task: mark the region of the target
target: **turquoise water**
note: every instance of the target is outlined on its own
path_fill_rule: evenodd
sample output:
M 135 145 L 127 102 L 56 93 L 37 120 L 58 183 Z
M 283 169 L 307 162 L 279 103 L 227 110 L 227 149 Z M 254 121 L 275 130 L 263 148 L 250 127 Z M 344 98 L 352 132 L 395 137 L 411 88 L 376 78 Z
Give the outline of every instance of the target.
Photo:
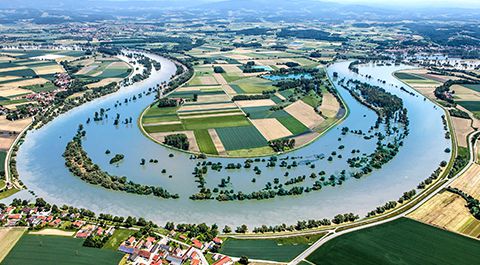
M 131 97 L 170 78 L 175 72 L 175 65 L 167 59 L 151 55 L 162 63 L 162 69 L 143 82 L 122 89 L 118 92 L 83 105 L 60 116 L 39 130 L 29 132 L 18 153 L 17 164 L 22 181 L 39 196 L 56 205 L 66 204 L 90 209 L 98 213 L 141 216 L 161 224 L 167 221 L 195 223 L 202 222 L 233 225 L 292 224 L 301 219 L 311 219 L 330 218 L 339 213 L 352 212 L 362 215 L 387 201 L 397 199 L 403 192 L 416 187 L 419 182 L 429 176 L 442 160 L 448 160 L 450 156 L 442 151 L 451 144 L 445 139 L 441 117 L 443 111 L 421 96 L 411 96 L 397 88 L 404 85 L 394 78 L 391 73 L 409 66 L 359 66 L 359 73 L 372 75 L 368 82 L 381 86 L 404 99 L 404 104 L 409 109 L 410 133 L 396 157 L 382 168 L 360 179 L 349 179 L 340 186 L 323 188 L 319 191 L 298 196 L 280 197 L 271 200 L 219 202 L 215 201 L 193 201 L 187 198 L 197 191 L 197 184 L 191 173 L 197 161 L 189 159 L 189 155 L 155 144 L 142 134 L 136 124 L 113 126 L 113 120 L 117 112 L 122 118 L 131 117 L 135 119 L 154 99 L 152 94 L 115 108 L 115 103 Z M 337 174 L 343 169 L 348 169 L 346 161 L 352 149 L 358 149 L 369 154 L 375 149 L 375 141 L 368 141 L 359 136 L 351 134 L 341 137 L 341 128 L 346 125 L 351 129 L 367 130 L 375 123 L 376 117 L 375 113 L 357 102 L 345 89 L 337 88 L 352 112 L 342 123 L 308 146 L 283 156 L 303 156 L 303 160 L 313 160 L 316 172 L 323 170 L 329 174 Z M 71 174 L 64 165 L 63 153 L 67 142 L 71 140 L 79 124 L 83 123 L 101 108 L 110 108 L 109 119 L 84 125 L 88 135 L 83 142 L 88 155 L 103 169 L 112 174 L 123 175 L 137 183 L 159 185 L 182 197 L 177 200 L 165 200 L 150 196 L 144 196 L 112 191 L 86 183 Z M 283 167 L 267 168 L 263 164 L 258 164 L 263 173 L 259 176 L 246 169 L 209 172 L 206 177 L 208 187 L 215 188 L 223 177 L 231 176 L 232 188 L 248 192 L 261 189 L 275 178 L 286 180 Z M 366 81 L 368 80 L 347 70 L 349 62 L 339 62 L 328 68 L 329 77 L 338 72 L 340 78 L 355 78 Z M 124 161 L 118 165 L 109 165 L 110 156 L 105 154 L 106 149 L 126 155 Z M 330 162 L 323 160 L 315 160 L 315 155 L 327 154 L 336 149 L 343 157 Z M 309 166 L 302 164 L 290 170 L 290 177 L 312 173 Z M 244 159 L 211 158 L 212 162 L 242 163 Z M 159 160 L 158 164 L 139 165 L 141 158 Z M 338 151 L 338 137 L 346 148 L 342 151 Z M 375 81 L 379 78 L 388 81 L 385 85 Z M 308 178 L 302 185 L 310 185 L 314 182 Z M 166 168 L 166 175 L 160 172 Z M 174 158 L 169 158 L 170 153 L 174 154 Z M 253 176 L 257 181 L 252 184 Z M 174 178 L 167 178 L 170 173 Z M 18 196 L 26 195 L 25 191 Z
M 310 79 L 312 78 L 311 74 L 307 73 L 303 74 L 297 74 L 279 75 L 263 75 L 262 77 L 269 80 L 274 81 L 284 80 L 289 79 L 302 79 L 300 78 Z

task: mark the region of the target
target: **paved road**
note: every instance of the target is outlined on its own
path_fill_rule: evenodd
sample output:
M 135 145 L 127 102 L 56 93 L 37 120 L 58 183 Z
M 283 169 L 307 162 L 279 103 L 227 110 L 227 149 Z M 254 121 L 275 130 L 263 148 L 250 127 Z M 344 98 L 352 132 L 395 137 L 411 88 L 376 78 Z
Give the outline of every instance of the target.
M 369 223 L 348 229 L 338 232 L 334 231 L 321 238 L 313 244 L 307 249 L 289 263 L 287 265 L 295 265 L 299 263 L 310 255 L 317 249 L 328 241 L 341 235 L 366 228 L 371 227 L 382 224 L 404 217 L 412 212 L 422 205 L 427 201 L 434 196 L 440 191 L 449 186 L 450 186 L 453 181 L 464 173 L 475 161 L 476 154 L 475 153 L 475 144 L 472 144 L 472 140 L 474 133 L 469 135 L 467 140 L 469 145 L 470 155 L 470 159 L 468 164 L 458 173 L 452 178 L 447 181 L 432 192 L 427 195 L 427 196 L 417 203 L 412 207 L 404 212 L 389 218 L 377 221 L 378 222 Z M 403 207 L 401 207 L 391 213 L 398 211 L 400 211 L 411 204 L 407 204 Z M 375 219 L 371 219 L 366 221 L 370 222 Z M 378 217 L 379 219 L 383 217 Z

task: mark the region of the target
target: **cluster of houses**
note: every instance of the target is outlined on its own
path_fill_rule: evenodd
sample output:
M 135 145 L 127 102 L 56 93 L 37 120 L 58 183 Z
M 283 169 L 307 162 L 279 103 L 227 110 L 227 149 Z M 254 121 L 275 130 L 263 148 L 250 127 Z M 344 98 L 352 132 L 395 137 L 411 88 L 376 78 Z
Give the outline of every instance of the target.
M 118 251 L 122 252 L 128 255 L 128 264 L 139 265 L 163 265 L 167 264 L 176 265 L 233 265 L 234 261 L 230 257 L 220 254 L 208 254 L 210 258 L 208 262 L 204 253 L 207 253 L 214 248 L 218 249 L 223 242 L 221 238 L 216 237 L 209 242 L 203 243 L 197 238 L 189 238 L 182 234 L 178 235 L 175 231 L 171 231 L 168 235 L 145 236 L 138 238 L 131 236 L 118 247 Z M 60 228 L 65 225 L 63 220 L 67 219 L 76 220 L 68 223 L 68 228 L 77 230 L 74 236 L 77 238 L 87 239 L 91 236 L 100 237 L 108 237 L 113 235 L 116 227 L 112 226 L 103 227 L 99 225 L 80 219 L 78 213 L 70 213 L 66 212 L 53 214 L 51 210 L 43 211 L 41 207 L 29 206 L 7 206 L 0 213 L 0 223 L 7 227 L 20 226 L 30 226 L 36 229 L 49 228 Z
M 24 225 L 28 225 L 32 227 L 57 227 L 61 225 L 62 221 L 60 218 L 56 217 L 49 211 L 39 211 L 37 207 L 30 207 L 26 206 L 17 211 L 15 207 L 9 206 L 0 213 L 0 222 L 5 223 L 5 226 L 15 226 L 19 225 L 23 222 Z
M 82 238 L 84 239 L 88 237 L 93 234 L 93 235 L 102 237 L 105 236 L 110 236 L 114 234 L 115 229 L 112 225 L 106 228 L 93 224 L 86 224 L 86 222 L 84 221 L 78 220 L 71 224 L 75 227 L 80 228 L 75 235 L 76 238 Z
M 153 237 L 149 237 L 137 239 L 133 235 L 119 246 L 118 250 L 129 255 L 128 260 L 129 264 L 140 265 L 157 265 L 164 264 L 179 265 L 183 264 L 198 265 L 208 265 L 209 263 L 203 253 L 212 247 L 216 244 L 221 244 L 223 240 L 216 238 L 211 242 L 204 244 L 197 239 L 194 238 L 190 239 L 191 245 L 167 237 L 163 237 L 159 240 Z M 216 265 L 232 265 L 233 263 L 232 259 L 226 255 L 216 254 L 212 257 Z M 186 236 L 180 236 L 180 240 L 187 241 Z

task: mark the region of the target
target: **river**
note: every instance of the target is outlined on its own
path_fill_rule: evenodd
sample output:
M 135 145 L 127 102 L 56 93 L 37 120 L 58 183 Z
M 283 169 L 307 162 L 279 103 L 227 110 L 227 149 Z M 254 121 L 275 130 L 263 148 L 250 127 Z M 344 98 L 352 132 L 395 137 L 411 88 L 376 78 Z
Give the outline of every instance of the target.
M 116 113 L 120 113 L 120 120 L 131 117 L 136 120 L 145 107 L 153 102 L 153 94 L 124 104 L 124 100 L 170 78 L 177 68 L 170 60 L 154 55 L 149 55 L 162 63 L 162 69 L 152 74 L 148 79 L 130 86 L 121 88 L 118 92 L 98 99 L 76 108 L 58 117 L 42 128 L 28 133 L 18 152 L 17 165 L 21 180 L 38 196 L 58 205 L 66 204 L 81 208 L 87 208 L 96 212 L 127 216 L 141 216 L 162 225 L 167 221 L 193 223 L 204 222 L 235 226 L 242 224 L 251 226 L 282 224 L 294 224 L 298 220 L 332 218 L 335 214 L 351 212 L 364 216 L 367 212 L 390 200 L 396 200 L 406 191 L 410 190 L 434 171 L 442 160 L 448 160 L 450 156 L 443 151 L 452 144 L 445 139 L 441 117 L 443 111 L 417 93 L 412 96 L 395 87 L 403 85 L 390 74 L 410 66 L 385 66 L 363 65 L 359 66 L 360 73 L 373 76 L 368 82 L 380 86 L 402 98 L 409 114 L 410 132 L 396 157 L 382 168 L 360 179 L 349 178 L 340 186 L 330 187 L 298 196 L 278 197 L 270 200 L 221 202 L 215 201 L 192 201 L 187 197 L 199 190 L 191 172 L 198 160 L 189 159 L 190 155 L 172 150 L 154 143 L 142 134 L 136 123 L 115 127 L 113 123 Z M 331 162 L 324 160 L 314 161 L 316 173 L 323 169 L 329 174 L 337 174 L 343 169 L 348 169 L 346 161 L 353 148 L 369 154 L 375 149 L 375 140 L 368 141 L 355 134 L 341 135 L 341 128 L 345 126 L 366 131 L 374 124 L 377 117 L 374 112 L 359 103 L 343 88 L 337 87 L 350 110 L 350 115 L 340 124 L 311 144 L 286 155 L 291 156 L 303 156 L 306 160 L 320 153 L 329 154 L 333 149 L 344 156 Z M 159 185 L 180 196 L 179 200 L 166 200 L 151 196 L 145 196 L 113 191 L 89 184 L 72 175 L 65 166 L 62 154 L 68 141 L 72 139 L 80 122 L 84 124 L 87 132 L 83 145 L 89 156 L 103 169 L 114 175 L 125 176 L 132 181 L 143 184 Z M 267 168 L 261 163 L 262 174 L 258 177 L 249 169 L 208 172 L 206 185 L 213 189 L 224 178 L 231 175 L 234 190 L 251 191 L 259 190 L 276 177 L 284 181 L 285 168 Z M 353 78 L 368 81 L 362 77 L 349 71 L 347 62 L 338 62 L 328 68 L 328 73 L 332 78 L 333 72 L 338 72 L 339 77 Z M 110 108 L 107 121 L 84 123 L 88 118 L 101 108 Z M 111 155 L 105 155 L 106 149 L 126 155 L 124 161 L 118 165 L 109 165 Z M 311 173 L 312 169 L 305 164 L 290 170 L 290 177 Z M 214 162 L 220 161 L 225 165 L 230 162 L 243 163 L 244 159 L 212 158 Z M 158 164 L 140 165 L 140 158 L 160 160 Z M 387 80 L 386 84 L 377 83 L 377 78 Z M 346 148 L 339 152 L 337 148 L 341 143 Z M 307 177 L 304 185 L 314 182 Z M 21 191 L 18 196 L 25 196 L 26 191 Z M 118 102 L 122 102 L 122 106 L 113 107 Z M 166 168 L 166 175 L 160 172 Z M 257 181 L 252 183 L 254 176 Z

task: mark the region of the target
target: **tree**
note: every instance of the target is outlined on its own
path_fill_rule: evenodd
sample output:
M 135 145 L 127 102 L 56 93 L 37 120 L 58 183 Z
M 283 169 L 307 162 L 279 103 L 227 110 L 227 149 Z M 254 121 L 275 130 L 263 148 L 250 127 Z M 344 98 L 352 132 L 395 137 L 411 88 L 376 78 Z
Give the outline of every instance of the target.
M 230 228 L 228 225 L 225 225 L 225 226 L 222 231 L 223 231 L 223 233 L 227 234 L 232 232 L 231 226 Z
M 243 265 L 245 265 L 249 264 L 249 262 L 248 257 L 244 256 L 243 256 L 239 259 L 239 263 Z

